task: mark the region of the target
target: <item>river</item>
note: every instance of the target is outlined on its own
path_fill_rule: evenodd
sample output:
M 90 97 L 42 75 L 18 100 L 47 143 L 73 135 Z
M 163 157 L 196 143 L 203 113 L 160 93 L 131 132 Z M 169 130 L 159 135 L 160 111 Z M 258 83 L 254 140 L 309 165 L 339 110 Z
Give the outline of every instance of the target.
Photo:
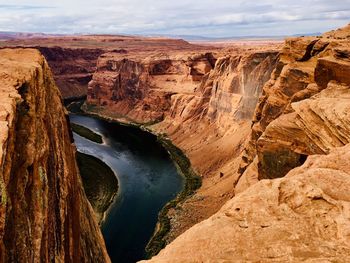
M 97 144 L 74 133 L 75 143 L 79 151 L 97 157 L 106 163 L 116 173 L 119 183 L 119 188 L 117 196 L 107 212 L 106 217 L 101 227 L 109 254 L 113 262 L 135 262 L 144 258 L 145 254 L 144 250 L 155 229 L 158 213 L 165 204 L 176 197 L 183 187 L 184 180 L 177 170 L 175 165 L 164 148 L 158 142 L 155 136 L 139 129 L 105 121 L 93 117 L 71 114 L 70 118 L 71 122 L 84 126 L 103 136 L 104 144 Z

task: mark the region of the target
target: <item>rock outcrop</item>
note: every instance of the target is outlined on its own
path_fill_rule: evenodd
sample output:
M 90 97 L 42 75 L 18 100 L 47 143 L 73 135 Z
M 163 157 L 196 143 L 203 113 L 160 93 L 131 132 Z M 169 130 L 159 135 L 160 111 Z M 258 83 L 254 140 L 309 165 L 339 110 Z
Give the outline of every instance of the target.
M 1 49 L 0 54 L 0 95 L 0 161 L 1 165 L 0 182 L 0 262 L 109 262 L 102 235 L 93 213 L 92 209 L 85 196 L 75 159 L 75 148 L 67 121 L 67 116 L 63 107 L 60 94 L 55 84 L 49 68 L 44 58 L 37 50 L 27 49 Z
M 263 93 L 254 115 L 251 138 L 247 146 L 241 165 L 240 172 L 246 177 L 243 173 L 253 160 L 257 158 L 253 165 L 258 167 L 258 179 L 283 177 L 289 170 L 300 165 L 305 161 L 307 156 L 315 154 L 327 154 L 332 148 L 341 146 L 349 143 L 350 125 L 349 121 L 350 49 L 350 25 L 342 29 L 316 37 L 311 37 L 288 39 L 281 53 L 280 60 L 269 82 L 265 85 Z
M 84 92 L 84 86 L 95 65 L 95 58 L 101 49 L 105 52 L 98 57 L 97 67 L 89 86 L 85 110 L 91 113 L 125 122 L 135 122 L 144 124 L 155 133 L 166 135 L 186 153 L 197 173 L 203 177 L 203 186 L 198 193 L 182 204 L 180 209 L 170 210 L 172 230 L 166 238 L 168 242 L 193 225 L 215 213 L 232 195 L 232 185 L 236 177 L 237 161 L 250 130 L 250 119 L 263 86 L 269 77 L 276 64 L 278 44 L 273 46 L 248 46 L 230 47 L 225 49 L 209 46 L 194 45 L 182 40 L 172 39 L 119 36 L 58 36 L 47 38 L 14 39 L 4 42 L 4 45 L 15 46 L 36 47 L 43 51 L 54 71 L 56 80 L 65 97 L 71 97 Z
M 191 228 L 166 247 L 159 255 L 152 258 L 149 262 L 292 262 L 348 262 L 350 258 L 350 226 L 349 214 L 350 196 L 348 190 L 350 186 L 350 145 L 332 150 L 328 155 L 316 155 L 308 158 L 304 165 L 291 171 L 283 178 L 272 180 L 262 180 L 227 202 L 217 214 Z
M 238 164 L 237 159 L 241 152 L 250 129 L 250 120 L 264 83 L 268 80 L 278 58 L 278 51 L 265 50 L 251 50 L 237 49 L 225 51 L 225 56 L 218 54 L 218 58 L 214 68 L 204 77 L 194 93 L 190 94 L 177 94 L 172 96 L 172 106 L 164 121 L 151 127 L 157 132 L 167 134 L 172 141 L 186 153 L 195 169 L 203 178 L 203 185 L 195 195 L 179 206 L 181 209 L 174 210 L 171 214 L 172 229 L 167 240 L 169 242 L 190 227 L 213 214 L 232 196 L 232 185 L 237 175 L 234 172 Z

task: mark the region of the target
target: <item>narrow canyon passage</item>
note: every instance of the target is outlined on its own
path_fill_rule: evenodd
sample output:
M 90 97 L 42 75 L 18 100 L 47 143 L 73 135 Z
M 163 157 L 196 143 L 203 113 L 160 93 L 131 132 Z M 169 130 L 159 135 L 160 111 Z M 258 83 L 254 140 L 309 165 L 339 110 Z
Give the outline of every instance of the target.
M 97 157 L 107 164 L 117 175 L 119 183 L 118 194 L 106 214 L 106 218 L 102 224 L 102 229 L 108 251 L 112 262 L 134 262 L 144 258 L 144 250 L 155 229 L 158 213 L 163 206 L 180 192 L 183 186 L 183 178 L 179 175 L 175 166 L 165 149 L 158 143 L 156 137 L 136 128 L 128 127 L 94 118 L 71 114 L 70 118 L 71 122 L 86 127 L 103 136 L 104 144 L 97 144 L 74 133 L 75 143 L 79 151 Z

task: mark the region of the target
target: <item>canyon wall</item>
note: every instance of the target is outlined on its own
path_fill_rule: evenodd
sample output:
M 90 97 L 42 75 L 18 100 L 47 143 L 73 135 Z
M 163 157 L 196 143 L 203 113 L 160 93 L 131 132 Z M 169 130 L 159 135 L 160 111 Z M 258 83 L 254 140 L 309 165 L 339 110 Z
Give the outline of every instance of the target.
M 196 171 L 203 179 L 203 185 L 199 191 L 176 209 L 172 209 L 168 215 L 171 219 L 171 231 L 166 238 L 167 243 L 193 225 L 212 215 L 233 195 L 232 186 L 237 176 L 238 159 L 250 130 L 250 119 L 263 85 L 269 78 L 278 57 L 277 46 L 252 48 L 247 47 L 220 49 L 216 47 L 193 45 L 182 40 L 172 39 L 113 36 L 63 36 L 59 37 L 12 40 L 3 44 L 10 46 L 36 47 L 43 52 L 53 70 L 57 83 L 65 98 L 76 97 L 84 94 L 84 84 L 89 80 L 91 72 L 95 70 L 89 84 L 86 104 L 82 107 L 88 112 L 123 122 L 143 124 L 153 132 L 170 138 L 190 159 Z M 95 57 L 103 50 L 99 56 L 95 65 Z
M 44 56 L 53 72 L 55 82 L 59 88 L 64 99 L 72 99 L 86 96 L 88 84 L 92 78 L 93 71 L 95 73 L 97 60 L 100 55 L 105 52 L 103 49 L 97 48 L 73 48 L 51 47 L 40 46 L 42 47 L 36 47 Z
M 271 78 L 265 85 L 254 114 L 251 134 L 245 148 L 238 175 L 234 183 L 236 195 L 230 200 L 214 215 L 191 228 L 177 238 L 149 262 L 181 262 L 189 259 L 193 262 L 235 261 L 240 262 L 316 262 L 325 261 L 346 262 L 350 260 L 349 210 L 350 200 L 348 195 L 350 168 L 349 160 L 350 108 L 350 26 L 330 32 L 318 37 L 308 37 L 287 39 Z
M 349 262 L 349 198 L 347 192 L 349 181 L 349 170 L 350 54 L 350 26 L 320 36 L 287 39 L 280 53 L 276 51 L 278 47 L 266 48 L 193 49 L 191 45 L 174 41 L 159 51 L 155 42 L 148 42 L 149 46 L 143 51 L 130 44 L 131 50 L 124 52 L 110 50 L 99 56 L 96 70 L 89 85 L 84 111 L 123 122 L 142 124 L 155 133 L 167 137 L 188 156 L 194 169 L 203 179 L 202 187 L 192 196 L 169 211 L 171 230 L 164 239 L 169 244 L 159 255 L 153 258 L 153 262 L 210 261 L 318 261 L 327 260 Z M 1 257 L 12 257 L 17 244 L 22 258 L 21 242 L 34 236 L 39 237 L 25 245 L 36 247 L 34 257 L 38 255 L 64 257 L 77 259 L 90 253 L 98 261 L 108 260 L 95 222 L 89 219 L 92 213 L 83 194 L 76 172 L 72 174 L 61 167 L 76 167 L 68 157 L 73 155 L 67 129 L 57 129 L 53 134 L 47 125 L 63 125 L 63 113 L 58 118 L 49 111 L 46 120 L 59 120 L 56 124 L 39 118 L 29 125 L 28 116 L 33 109 L 51 100 L 33 101 L 37 96 L 32 96 L 28 103 L 14 105 L 12 99 L 4 116 L 5 123 L 2 158 L 9 158 L 10 167 L 3 166 L 1 189 L 6 189 L 6 195 L 2 194 L 0 235 L 16 233 L 16 229 L 25 228 L 11 239 L 4 239 L 1 245 Z M 27 152 L 25 156 L 31 156 L 32 145 L 43 145 L 40 157 L 29 162 L 15 155 L 16 139 Z M 11 137 L 6 125 L 25 134 L 20 139 Z M 28 92 L 12 87 L 11 93 L 20 100 Z M 61 200 L 60 206 L 48 207 L 40 204 L 57 199 Z M 45 175 L 60 170 L 59 182 Z M 17 216 L 18 210 L 12 203 L 24 206 L 25 214 Z M 37 222 L 44 218 L 43 213 L 50 215 L 41 228 Z M 38 200 L 29 212 L 25 209 L 31 200 Z M 25 193 L 23 199 L 14 192 L 15 187 Z M 60 193 L 48 191 L 53 183 Z M 67 136 L 59 143 L 53 143 L 58 136 Z M 71 214 L 72 205 L 82 207 Z M 185 45 L 182 51 L 175 47 L 179 44 Z M 13 84 L 9 86 L 26 87 L 21 84 Z M 71 227 L 80 222 L 85 226 Z M 37 135 L 46 133 L 43 140 Z M 23 78 L 16 83 L 24 83 Z M 39 187 L 48 184 L 43 190 Z
M 0 54 L 0 76 L 1 80 L 0 89 L 0 160 L 1 164 L 0 179 L 0 262 L 110 262 L 105 247 L 102 235 L 93 213 L 92 209 L 86 198 L 78 172 L 75 157 L 75 148 L 60 94 L 55 84 L 49 68 L 44 58 L 37 50 L 29 49 L 1 49 Z
M 170 214 L 172 229 L 167 238 L 168 243 L 187 229 L 215 213 L 233 195 L 232 186 L 237 176 L 238 159 L 243 149 L 244 142 L 249 134 L 250 126 L 250 121 L 255 105 L 264 83 L 268 80 L 278 58 L 278 52 L 269 50 L 254 50 L 234 49 L 225 51 L 225 55 L 219 54 L 215 66 L 202 80 L 194 94 L 176 94 L 172 97 L 173 103 L 170 111 L 163 122 L 157 124 L 152 127 L 155 131 L 166 134 L 178 147 L 184 151 L 191 161 L 193 167 L 202 178 L 202 186 L 197 193 L 179 206 L 180 209 L 174 209 Z
M 130 52 L 134 53 L 151 52 L 167 52 L 170 50 L 193 51 L 206 49 L 206 47 L 202 47 L 198 45 L 193 45 L 181 39 L 172 39 L 157 37 L 157 38 L 115 35 L 74 35 L 48 36 L 37 34 L 21 34 L 19 35 L 13 34 L 11 38 L 6 38 L 1 43 L 1 47 L 17 47 L 36 48 L 44 55 L 49 65 L 53 72 L 56 83 L 59 88 L 64 99 L 72 99 L 86 96 L 88 83 L 91 79 L 92 75 L 96 70 L 96 64 L 98 57 L 104 53 L 126 54 Z
M 179 93 L 193 94 L 195 89 L 202 79 L 204 75 L 214 67 L 215 59 L 211 53 L 195 54 L 186 53 L 176 54 L 139 54 L 129 55 L 125 54 L 105 53 L 98 59 L 97 70 L 94 74 L 92 80 L 89 84 L 87 103 L 90 107 L 89 111 L 105 111 L 110 116 L 116 118 L 125 118 L 127 121 L 144 124 L 158 122 L 163 120 L 165 115 L 169 110 L 171 106 L 171 99 L 172 95 Z
M 326 154 L 335 147 L 346 145 L 349 141 L 350 128 L 348 120 L 349 107 L 348 102 L 348 89 L 350 82 L 350 53 L 349 49 L 350 35 L 350 26 L 335 31 L 322 35 L 324 36 L 287 39 L 281 54 L 279 62 L 270 80 L 265 87 L 254 115 L 251 135 L 241 162 L 240 172 L 244 180 L 250 176 L 261 179 L 283 177 L 289 170 L 302 164 L 310 154 Z

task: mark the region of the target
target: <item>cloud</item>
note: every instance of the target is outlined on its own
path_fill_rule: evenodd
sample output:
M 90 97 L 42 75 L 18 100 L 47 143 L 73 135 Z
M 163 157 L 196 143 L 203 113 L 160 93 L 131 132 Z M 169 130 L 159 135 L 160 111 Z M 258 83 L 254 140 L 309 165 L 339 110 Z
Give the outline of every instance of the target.
M 22 5 L 4 4 L 0 4 L 0 11 L 1 9 L 8 10 L 35 10 L 46 9 L 55 8 L 52 6 L 44 6 L 26 5 Z
M 143 34 L 174 34 L 216 36 L 258 35 L 281 35 L 312 32 L 321 32 L 344 25 L 350 21 L 350 0 L 303 0 L 302 2 L 293 0 L 265 0 L 257 1 L 248 0 L 244 1 L 238 0 L 178 0 L 174 1 L 154 0 L 66 0 L 56 1 L 54 6 L 49 6 L 45 0 L 32 0 L 30 5 L 22 5 L 20 0 L 13 0 L 11 4 L 2 4 L 0 0 L 0 30 L 34 32 L 57 33 L 114 33 Z

